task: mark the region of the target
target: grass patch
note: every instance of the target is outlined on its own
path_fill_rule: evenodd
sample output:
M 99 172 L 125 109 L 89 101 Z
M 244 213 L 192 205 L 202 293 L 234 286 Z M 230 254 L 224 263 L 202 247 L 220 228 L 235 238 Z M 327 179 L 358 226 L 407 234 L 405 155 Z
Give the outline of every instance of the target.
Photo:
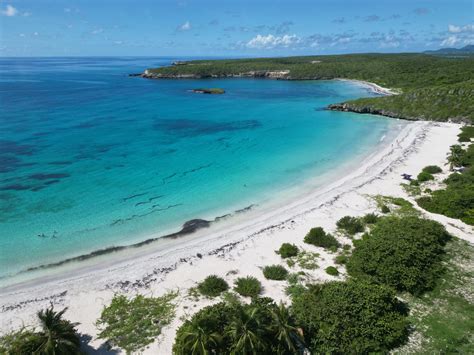
M 266 279 L 273 280 L 282 281 L 280 280 L 285 280 L 288 274 L 288 273 L 287 269 L 280 265 L 271 265 L 269 266 L 265 266 L 263 270 L 263 273 Z
M 260 282 L 257 278 L 250 276 L 239 278 L 235 281 L 235 285 L 234 290 L 242 296 L 247 297 L 257 297 L 262 291 L 262 286 Z
M 215 275 L 211 275 L 206 277 L 203 281 L 198 284 L 197 288 L 200 294 L 209 297 L 215 297 L 219 296 L 222 292 L 227 291 L 229 287 L 226 281 L 220 277 Z
M 100 331 L 98 337 L 101 339 L 106 339 L 112 346 L 116 346 L 123 349 L 128 353 L 139 351 L 155 341 L 157 336 L 161 334 L 162 328 L 170 323 L 173 319 L 175 315 L 175 305 L 172 301 L 177 297 L 178 292 L 171 292 L 159 297 L 146 297 L 139 295 L 130 299 L 123 295 L 115 295 L 109 306 L 105 307 L 96 323 Z
M 332 276 L 338 276 L 339 274 L 339 272 L 337 268 L 333 266 L 328 266 L 325 270 L 327 274 L 328 274 Z
M 411 310 L 409 319 L 415 330 L 421 336 L 409 343 L 395 352 L 399 354 L 413 353 L 422 354 L 474 354 L 474 294 L 474 246 L 454 237 L 446 246 L 446 255 L 444 263 L 445 270 L 435 288 L 421 297 L 405 296 Z
M 414 208 L 412 203 L 402 198 L 389 196 L 377 195 L 373 197 L 379 207 L 383 213 L 390 213 L 396 216 L 401 217 L 415 216 L 419 216 L 422 214 L 418 210 Z M 387 207 L 387 212 L 383 212 L 384 206 Z

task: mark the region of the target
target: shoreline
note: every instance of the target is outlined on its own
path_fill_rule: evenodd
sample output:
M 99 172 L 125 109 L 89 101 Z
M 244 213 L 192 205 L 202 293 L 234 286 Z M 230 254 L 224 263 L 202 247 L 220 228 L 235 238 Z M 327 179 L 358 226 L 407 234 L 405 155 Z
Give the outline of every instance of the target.
M 356 85 L 358 85 L 364 87 L 368 89 L 374 93 L 380 95 L 388 96 L 393 95 L 397 95 L 401 93 L 398 90 L 384 87 L 381 86 L 372 82 L 354 79 L 337 78 L 332 80 L 350 82 Z
M 33 320 L 35 312 L 52 302 L 61 306 L 69 306 L 66 318 L 82 323 L 78 330 L 93 336 L 97 334 L 94 324 L 103 306 L 109 303 L 115 292 L 123 292 L 132 296 L 138 292 L 155 295 L 163 294 L 167 290 L 177 288 L 184 291 L 209 274 L 214 273 L 224 276 L 231 270 L 239 269 L 241 277 L 247 274 L 262 279 L 260 266 L 282 261 L 274 251 L 281 242 L 291 242 L 302 245 L 302 238 L 309 228 L 319 225 L 333 232 L 335 220 L 345 215 L 359 215 L 375 210 L 375 202 L 366 196 L 375 194 L 402 195 L 400 172 L 417 173 L 424 166 L 432 163 L 442 165 L 450 145 L 456 142 L 459 125 L 442 123 L 416 122 L 407 124 L 393 140 L 385 140 L 383 148 L 371 154 L 361 165 L 342 177 L 324 185 L 276 210 L 264 212 L 257 219 L 252 219 L 252 211 L 238 216 L 233 223 L 213 226 L 197 232 L 176 247 L 176 243 L 162 243 L 166 247 L 159 251 L 130 256 L 121 263 L 111 265 L 106 263 L 100 268 L 94 266 L 75 271 L 74 275 L 64 278 L 52 276 L 40 284 L 13 288 L 5 288 L 0 292 L 2 320 L 1 333 Z M 154 343 L 150 349 L 168 354 L 173 341 L 173 334 L 185 309 L 180 309 L 173 324 L 165 329 L 160 343 Z M 286 300 L 282 283 L 263 280 L 265 289 L 264 296 L 270 296 L 277 300 Z M 315 248 L 321 255 L 322 261 L 312 277 L 319 281 L 338 279 L 324 273 L 324 266 L 332 263 L 331 256 Z M 201 300 L 194 310 L 209 304 L 210 300 Z M 180 297 L 180 303 L 188 305 L 191 301 Z M 94 340 L 91 344 L 95 347 L 100 346 L 100 341 Z

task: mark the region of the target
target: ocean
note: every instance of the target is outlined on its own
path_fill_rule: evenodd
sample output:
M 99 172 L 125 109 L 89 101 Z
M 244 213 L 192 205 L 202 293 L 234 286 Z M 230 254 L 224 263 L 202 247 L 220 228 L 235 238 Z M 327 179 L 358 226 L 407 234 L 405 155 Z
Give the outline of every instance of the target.
M 327 104 L 375 95 L 362 86 L 340 81 L 284 81 L 257 79 L 152 80 L 127 75 L 188 58 L 100 58 L 89 58 L 0 58 L 0 279 L 5 280 L 39 267 L 113 247 L 138 243 L 149 238 L 179 231 L 186 221 L 197 219 L 213 220 L 219 216 L 257 209 L 274 202 L 287 191 L 305 185 L 306 181 L 335 171 L 344 164 L 361 162 L 397 124 L 394 119 L 323 110 Z M 224 95 L 192 94 L 191 88 L 218 87 L 226 90 Z

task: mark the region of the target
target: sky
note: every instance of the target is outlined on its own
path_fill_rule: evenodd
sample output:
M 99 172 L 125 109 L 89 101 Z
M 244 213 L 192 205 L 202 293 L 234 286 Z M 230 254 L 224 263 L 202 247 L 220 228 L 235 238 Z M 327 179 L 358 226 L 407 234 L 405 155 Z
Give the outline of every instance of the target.
M 448 47 L 460 47 L 474 43 L 474 0 L 248 0 L 13 0 L 0 0 L 0 56 L 221 56 L 225 57 L 355 53 L 362 52 L 409 52 Z

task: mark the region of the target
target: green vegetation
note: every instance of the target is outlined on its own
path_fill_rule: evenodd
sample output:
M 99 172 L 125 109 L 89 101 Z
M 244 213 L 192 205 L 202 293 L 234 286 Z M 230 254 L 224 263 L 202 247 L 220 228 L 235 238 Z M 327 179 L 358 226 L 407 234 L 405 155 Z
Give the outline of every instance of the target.
M 352 236 L 356 234 L 364 231 L 364 226 L 363 224 L 358 218 L 349 216 L 345 216 L 338 220 L 336 224 L 339 229 L 344 231 L 348 234 Z
M 441 214 L 453 218 L 459 219 L 467 224 L 474 225 L 474 144 L 470 144 L 466 151 L 459 145 L 452 146 L 450 155 L 448 159 L 452 166 L 463 166 L 467 168 L 461 173 L 453 173 L 444 181 L 446 188 L 430 192 L 430 196 L 423 196 L 415 200 L 419 206 L 430 212 Z
M 380 209 L 381 209 L 381 212 L 385 214 L 390 213 L 390 209 L 387 205 L 383 204 Z
M 371 213 L 364 215 L 362 218 L 362 222 L 367 225 L 374 224 L 378 221 L 379 218 L 380 217 L 373 213 Z
M 301 269 L 312 270 L 317 269 L 318 267 L 317 261 L 319 257 L 319 254 L 317 253 L 305 251 L 301 251 L 297 256 L 289 259 L 287 261 L 288 266 L 293 267 L 296 263 Z
M 404 354 L 410 353 L 429 354 L 470 354 L 474 353 L 474 305 L 473 301 L 474 289 L 474 266 L 472 262 L 474 258 L 474 247 L 467 242 L 458 239 L 454 239 L 447 244 L 444 265 L 445 272 L 440 275 L 440 279 L 435 288 L 421 297 L 407 297 L 407 301 L 411 310 L 409 320 L 418 336 L 415 344 L 408 344 L 395 353 Z
M 438 166 L 434 165 L 430 165 L 423 168 L 422 171 L 429 174 L 434 174 L 441 173 L 442 171 L 442 169 Z
M 384 353 L 402 343 L 407 339 L 407 329 L 408 323 L 406 319 L 407 313 L 406 307 L 396 298 L 394 292 L 389 288 L 359 280 L 351 280 L 347 282 L 333 282 L 317 285 L 311 285 L 301 293 L 293 297 L 292 309 L 297 323 L 303 327 L 306 343 L 313 354 L 351 354 Z
M 340 265 L 344 265 L 348 263 L 349 257 L 347 255 L 343 254 L 339 255 L 337 255 L 334 260 L 336 264 Z
M 211 94 L 224 94 L 225 92 L 225 90 L 220 88 L 199 88 L 191 90 L 196 93 Z
M 257 278 L 250 276 L 248 276 L 244 278 L 239 278 L 235 281 L 235 285 L 234 290 L 241 295 L 245 297 L 255 297 L 259 295 L 262 291 L 262 286 L 260 282 Z
M 265 266 L 263 270 L 263 273 L 266 279 L 273 280 L 282 281 L 280 280 L 285 280 L 288 274 L 288 272 L 283 266 L 279 265 L 271 265 L 269 266 Z
M 417 176 L 417 181 L 420 182 L 425 182 L 430 180 L 434 180 L 434 176 L 428 172 L 422 171 Z
M 280 248 L 279 247 L 278 254 L 283 258 L 287 258 L 295 256 L 298 254 L 298 248 L 296 245 L 288 243 L 283 243 Z
M 310 244 L 328 249 L 333 247 L 337 249 L 341 244 L 330 234 L 325 232 L 323 228 L 319 227 L 315 227 L 310 230 L 304 238 L 304 242 Z
M 58 312 L 54 311 L 54 307 L 52 306 L 37 313 L 37 317 L 41 327 L 40 331 L 31 330 L 24 328 L 5 335 L 0 338 L 0 353 L 9 355 L 24 354 L 53 355 L 69 355 L 80 354 L 80 340 L 76 329 L 77 323 L 72 323 L 62 318 L 67 309 Z
M 221 60 L 201 60 L 188 62 L 184 65 L 179 65 L 148 70 L 151 77 L 216 77 L 239 76 L 265 77 L 268 72 L 286 72 L 276 77 L 287 79 L 327 79 L 342 78 L 369 81 L 385 87 L 394 88 L 402 92 L 400 95 L 353 100 L 345 103 L 345 109 L 361 112 L 367 112 L 408 119 L 422 119 L 438 121 L 454 120 L 472 122 L 474 115 L 474 57 L 457 58 L 434 56 L 423 54 L 352 54 L 350 55 L 312 56 L 298 57 Z
M 151 343 L 155 341 L 156 337 L 161 334 L 162 328 L 170 323 L 173 319 L 175 315 L 175 305 L 172 301 L 176 298 L 177 293 L 170 292 L 160 297 L 146 297 L 139 295 L 130 299 L 123 295 L 115 295 L 110 305 L 104 308 L 99 319 L 97 321 L 97 325 L 100 330 L 98 337 L 102 339 L 106 339 L 110 345 L 119 347 L 126 351 L 127 354 L 141 350 Z
M 378 195 L 373 197 L 374 198 L 378 206 L 381 210 L 384 209 L 384 206 L 387 207 L 386 212 L 382 211 L 386 214 L 390 213 L 393 215 L 401 217 L 414 216 L 420 216 L 420 212 L 413 207 L 412 203 L 402 198 L 389 196 Z
M 339 272 L 337 268 L 333 266 L 328 266 L 325 270 L 327 274 L 328 274 L 332 276 L 338 276 L 339 274 Z
M 217 297 L 223 292 L 228 290 L 229 286 L 226 281 L 222 278 L 215 275 L 211 275 L 206 277 L 203 281 L 198 284 L 197 289 L 201 295 L 209 297 Z
M 297 353 L 297 349 L 301 349 L 303 345 L 301 337 L 288 309 L 282 304 L 278 305 L 268 298 L 256 298 L 248 305 L 237 302 L 227 303 L 221 303 L 203 308 L 188 320 L 178 329 L 173 348 L 173 353 L 177 355 L 200 354 L 279 354 L 288 355 Z
M 354 242 L 355 248 L 347 265 L 348 272 L 351 276 L 365 278 L 379 283 L 388 285 L 399 291 L 407 291 L 413 294 L 420 294 L 434 287 L 438 276 L 442 270 L 441 265 L 441 259 L 444 253 L 444 246 L 450 237 L 442 225 L 436 222 L 415 217 L 385 217 L 379 221 L 369 233 L 364 235 L 362 239 Z
M 458 136 L 459 143 L 460 142 L 470 142 L 474 137 L 474 126 L 466 126 L 461 128 L 461 132 Z

